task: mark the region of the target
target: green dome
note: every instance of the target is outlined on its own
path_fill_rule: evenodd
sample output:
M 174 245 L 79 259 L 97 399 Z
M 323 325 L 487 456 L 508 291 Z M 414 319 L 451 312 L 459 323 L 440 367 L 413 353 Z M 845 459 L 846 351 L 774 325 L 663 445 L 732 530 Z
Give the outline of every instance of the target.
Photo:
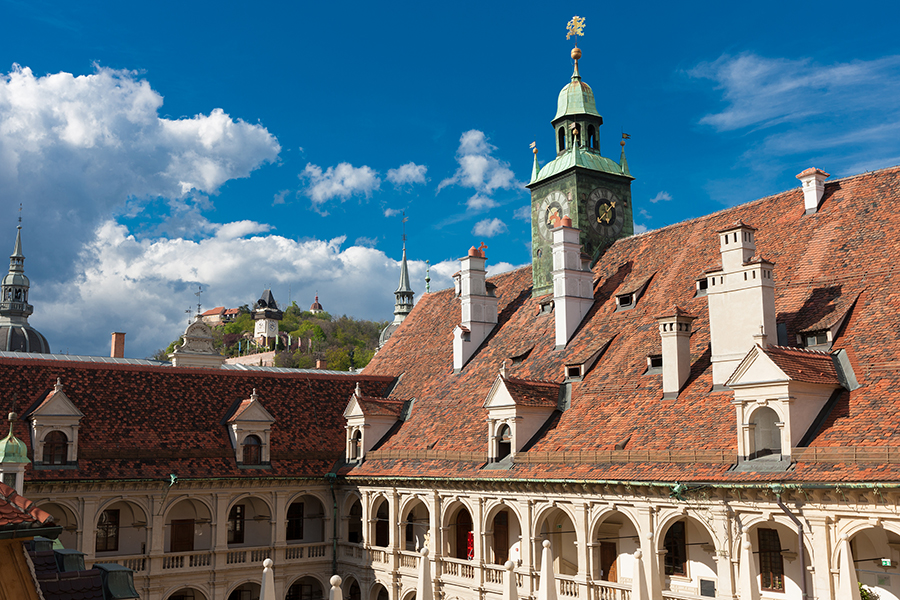
M 12 427 L 13 419 L 10 419 L 10 430 L 8 435 L 0 441 L 0 463 L 9 464 L 26 464 L 31 462 L 27 456 L 27 446 L 13 434 Z
M 601 117 L 597 111 L 594 96 L 592 90 L 589 85 L 583 82 L 578 75 L 572 77 L 572 81 L 563 88 L 559 94 L 558 99 L 558 107 L 556 115 L 553 120 L 555 121 L 566 116 L 584 115 L 584 114 Z

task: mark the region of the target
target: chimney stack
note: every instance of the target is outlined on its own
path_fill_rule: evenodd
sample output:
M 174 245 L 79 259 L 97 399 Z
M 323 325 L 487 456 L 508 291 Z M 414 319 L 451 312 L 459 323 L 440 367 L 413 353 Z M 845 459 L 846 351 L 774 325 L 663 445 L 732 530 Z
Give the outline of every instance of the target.
M 559 226 L 552 230 L 552 250 L 555 327 L 555 340 L 557 348 L 564 348 L 593 304 L 593 275 L 582 255 L 579 230 L 573 227 L 571 218 L 566 216 L 561 219 Z
M 461 267 L 459 275 L 459 295 L 461 303 L 461 322 L 453 331 L 453 369 L 459 372 L 496 325 L 498 320 L 498 301 L 494 293 L 494 286 L 486 282 L 486 274 L 485 267 L 486 259 L 483 249 L 472 247 L 467 256 L 460 259 Z
M 327 361 L 324 359 L 316 359 L 316 369 L 321 370 L 326 370 L 327 368 Z
M 125 332 L 113 332 L 111 342 L 111 352 L 110 357 L 115 358 L 124 358 L 125 338 Z
M 824 194 L 824 182 L 830 175 L 820 169 L 814 168 L 808 168 L 795 177 L 800 180 L 804 196 L 804 201 L 805 215 L 816 213 L 818 209 Z
M 718 232 L 722 265 L 720 269 L 708 273 L 707 297 L 708 301 L 714 389 L 721 389 L 740 362 L 755 344 L 765 347 L 767 340 L 777 341 L 775 317 L 774 264 L 756 255 L 755 236 L 756 229 L 739 221 Z
M 696 317 L 689 314 L 676 305 L 673 310 L 657 318 L 660 329 L 662 351 L 663 389 L 663 399 L 675 399 L 686 382 L 690 373 L 690 338 L 692 330 L 692 322 Z

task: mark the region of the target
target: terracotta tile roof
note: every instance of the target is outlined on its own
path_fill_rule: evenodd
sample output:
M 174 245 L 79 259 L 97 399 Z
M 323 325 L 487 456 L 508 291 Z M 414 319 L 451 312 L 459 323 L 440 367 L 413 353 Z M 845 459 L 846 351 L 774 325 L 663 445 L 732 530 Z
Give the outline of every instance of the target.
M 232 423 L 238 420 L 241 414 L 252 404 L 253 400 L 252 398 L 247 398 L 242 400 L 232 416 L 227 419 L 227 422 Z
M 776 320 L 784 324 L 789 342 L 832 302 L 820 289 L 839 289 L 842 295 L 857 297 L 833 346 L 846 351 L 861 387 L 841 395 L 809 446 L 830 451 L 867 446 L 900 448 L 900 358 L 900 337 L 896 333 L 896 316 L 900 310 L 900 269 L 896 269 L 895 233 L 900 229 L 900 168 L 892 168 L 828 182 L 819 211 L 806 216 L 800 188 L 647 233 L 620 240 L 607 249 L 594 268 L 596 301 L 566 349 L 555 349 L 553 313 L 540 313 L 541 298 L 531 298 L 531 268 L 526 267 L 494 277 L 500 312 L 496 328 L 458 375 L 453 373 L 451 332 L 460 319 L 460 305 L 452 289 L 423 295 L 403 325 L 363 372 L 401 377 L 392 395 L 417 398 L 409 418 L 382 446 L 383 452 L 419 452 L 436 440 L 432 451 L 477 456 L 484 453 L 486 410 L 481 407 L 502 362 L 533 341 L 534 347 L 525 359 L 506 366 L 512 379 L 561 381 L 566 360 L 598 348 L 602 339 L 615 338 L 583 381 L 571 382 L 571 407 L 555 416 L 527 453 L 569 452 L 567 463 L 516 464 L 501 477 L 721 481 L 898 479 L 900 465 L 888 464 L 880 471 L 867 470 L 861 462 L 841 472 L 834 462 L 798 463 L 789 472 L 772 474 L 731 472 L 729 462 L 669 462 L 632 459 L 628 462 L 584 463 L 577 453 L 614 451 L 617 444 L 628 439 L 625 452 L 708 452 L 731 456 L 737 453 L 733 392 L 712 392 L 707 297 L 694 297 L 697 268 L 721 262 L 717 232 L 740 219 L 760 226 L 754 237 L 758 250 L 778 265 L 774 271 Z M 677 400 L 662 402 L 662 376 L 645 374 L 647 357 L 660 347 L 656 317 L 674 304 L 696 316 L 690 341 L 691 373 Z M 477 460 L 371 459 L 350 470 L 348 476 L 413 476 L 425 473 L 436 476 L 497 477 L 497 471 L 484 475 Z M 616 313 L 614 296 L 626 281 L 645 281 L 656 273 L 639 302 L 632 310 Z M 811 359 L 829 381 L 835 376 L 822 357 Z M 774 351 L 786 361 L 794 354 Z
M 19 407 L 29 407 L 15 424 L 15 434 L 31 448 L 28 415 L 60 378 L 68 398 L 84 415 L 79 428 L 79 454 L 76 468 L 58 469 L 28 465 L 25 478 L 36 481 L 93 479 L 167 479 L 170 472 L 181 478 L 210 477 L 320 476 L 330 471 L 344 451 L 344 408 L 358 381 L 364 394 L 382 396 L 393 379 L 387 376 L 352 374 L 283 373 L 253 370 L 241 371 L 40 360 L 25 358 L 0 358 L 0 389 L 17 391 Z M 276 419 L 271 426 L 271 469 L 238 469 L 224 419 L 256 388 L 261 405 Z M 9 412 L 10 404 L 0 405 L 2 413 Z
M 506 387 L 517 406 L 527 406 L 556 408 L 558 403 L 560 384 L 556 383 L 540 381 L 530 381 L 517 379 L 507 378 L 505 382 Z
M 38 508 L 26 498 L 20 495 L 12 488 L 0 482 L 0 529 L 28 527 L 43 527 L 52 525 L 53 517 L 48 513 Z
M 744 228 L 749 229 L 754 231 L 758 231 L 756 228 L 744 222 L 744 219 L 739 218 L 733 222 L 722 227 L 715 232 L 718 233 L 722 233 L 733 230 L 739 228 Z
M 380 398 L 364 396 L 356 399 L 364 415 L 369 416 L 391 416 L 400 418 L 405 402 L 402 400 L 387 398 Z
M 774 346 L 770 346 L 763 351 L 781 370 L 793 380 L 811 383 L 840 385 L 840 381 L 830 354 L 814 350 Z
M 224 314 L 228 315 L 235 314 L 239 314 L 241 309 L 237 308 L 231 308 L 229 309 L 225 309 Z
M 225 307 L 219 306 L 221 307 L 216 307 L 208 310 L 202 313 L 201 316 L 211 316 L 223 314 L 227 312 Z

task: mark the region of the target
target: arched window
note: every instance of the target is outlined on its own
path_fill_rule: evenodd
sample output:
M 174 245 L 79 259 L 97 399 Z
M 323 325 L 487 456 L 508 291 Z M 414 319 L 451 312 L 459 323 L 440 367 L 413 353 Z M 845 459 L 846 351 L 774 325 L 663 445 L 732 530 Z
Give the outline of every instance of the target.
M 54 430 L 45 437 L 43 452 L 43 463 L 49 465 L 65 465 L 67 461 L 68 438 L 62 431 Z
M 572 137 L 573 145 L 583 146 L 583 142 L 582 137 L 580 124 L 575 123 L 572 128 Z
M 685 530 L 685 521 L 677 521 L 671 525 L 665 536 L 664 543 L 664 547 L 666 551 L 665 558 L 665 575 L 686 575 L 686 553 Z
M 758 538 L 760 573 L 761 589 L 766 590 L 784 592 L 784 572 L 782 550 L 777 530 L 772 529 L 758 528 Z
M 498 435 L 498 446 L 497 459 L 498 461 L 503 459 L 510 455 L 511 451 L 511 431 L 508 425 L 504 424 L 499 430 Z
M 561 126 L 558 131 L 558 152 L 563 152 L 566 148 L 566 137 L 565 130 L 563 126 Z
M 599 148 L 595 127 L 591 123 L 588 127 L 587 143 L 588 147 L 595 150 Z
M 389 546 L 389 525 L 388 502 L 384 499 L 380 504 L 376 512 L 375 535 L 375 545 L 381 547 L 385 547 Z
M 96 552 L 109 552 L 118 550 L 119 536 L 119 509 L 109 509 L 102 512 L 98 521 L 96 532 L 95 549 Z
M 353 434 L 351 438 L 350 451 L 350 460 L 358 460 L 361 455 L 361 439 L 362 435 L 361 431 L 357 429 Z
M 349 512 L 348 531 L 348 542 L 353 543 L 363 543 L 362 528 L 362 507 L 360 501 L 356 500 L 352 505 Z
M 286 540 L 302 540 L 304 536 L 304 513 L 305 507 L 304 502 L 294 502 L 289 507 L 287 515 L 287 521 Z
M 772 409 L 768 407 L 763 407 L 755 412 L 751 421 L 754 426 L 754 451 L 751 456 L 753 458 L 776 454 L 781 455 L 781 432 L 778 426 L 779 419 L 776 412 Z
M 291 585 L 286 596 L 286 600 L 322 600 L 323 596 L 322 586 L 318 581 L 311 577 L 304 577 L 297 582 Z
M 245 521 L 245 504 L 237 504 L 230 510 L 227 526 L 227 543 L 241 544 L 244 543 Z
M 474 547 L 473 524 L 471 516 L 465 508 L 461 508 L 457 514 L 456 521 L 456 549 L 455 558 L 466 560 L 472 560 L 474 557 Z
M 243 464 L 248 465 L 260 465 L 262 461 L 261 458 L 261 449 L 262 445 L 259 437 L 255 435 L 249 435 L 244 439 L 243 446 Z

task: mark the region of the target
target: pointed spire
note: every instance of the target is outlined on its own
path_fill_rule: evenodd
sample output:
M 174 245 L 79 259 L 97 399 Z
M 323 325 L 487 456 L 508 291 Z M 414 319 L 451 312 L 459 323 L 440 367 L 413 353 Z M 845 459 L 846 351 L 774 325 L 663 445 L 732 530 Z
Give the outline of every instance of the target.
M 426 293 L 430 293 L 430 280 L 431 282 L 430 273 L 430 260 L 426 260 L 426 274 L 425 278 L 426 286 Z
M 536 142 L 532 142 L 531 146 L 533 151 L 534 157 L 532 174 L 530 183 L 536 181 L 539 175 L 540 169 L 537 156 L 538 151 L 536 146 Z
M 398 288 L 395 292 L 412 292 L 410 284 L 407 261 L 406 249 L 404 242 L 402 257 L 400 279 Z
M 628 139 L 629 135 L 623 133 L 623 138 L 620 143 L 621 147 L 621 151 L 619 165 L 622 173 L 626 175 L 630 175 L 630 171 L 628 165 L 625 153 L 625 149 L 626 139 Z

